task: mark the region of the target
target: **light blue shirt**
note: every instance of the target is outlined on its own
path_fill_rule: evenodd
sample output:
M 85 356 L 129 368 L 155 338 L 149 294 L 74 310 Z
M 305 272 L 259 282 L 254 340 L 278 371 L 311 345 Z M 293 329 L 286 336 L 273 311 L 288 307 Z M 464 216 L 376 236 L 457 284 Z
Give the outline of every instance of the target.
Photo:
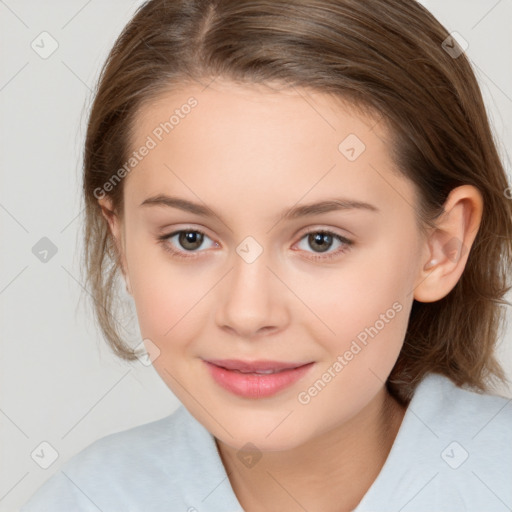
M 354 512 L 504 512 L 512 509 L 512 400 L 503 397 L 479 393 L 458 387 L 449 379 L 437 374 L 429 374 L 420 382 L 409 405 L 389 455 L 378 476 Z M 174 413 L 162 419 L 101 438 L 78 453 L 36 491 L 20 512 L 99 512 L 239 512 L 243 510 L 234 493 L 221 460 L 213 436 L 181 405 Z

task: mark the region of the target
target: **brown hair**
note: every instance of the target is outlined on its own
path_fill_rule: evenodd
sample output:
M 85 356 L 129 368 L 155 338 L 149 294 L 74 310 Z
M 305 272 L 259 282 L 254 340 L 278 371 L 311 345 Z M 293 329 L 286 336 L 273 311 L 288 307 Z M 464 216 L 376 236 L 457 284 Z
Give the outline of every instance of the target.
M 127 161 L 134 118 L 141 107 L 172 87 L 222 77 L 239 83 L 260 84 L 278 83 L 307 88 L 334 95 L 381 116 L 390 128 L 394 138 L 393 153 L 398 170 L 415 184 L 421 196 L 417 212 L 424 226 L 430 225 L 440 213 L 450 190 L 466 183 L 477 187 L 485 200 L 482 222 L 461 279 L 448 295 L 435 303 L 413 303 L 404 345 L 387 383 L 389 391 L 403 403 L 408 403 L 418 382 L 429 372 L 442 373 L 454 381 L 486 392 L 493 380 L 509 383 L 495 356 L 495 346 L 503 326 L 504 305 L 512 259 L 512 201 L 507 198 L 508 182 L 493 138 L 479 86 L 466 55 L 454 55 L 444 41 L 449 37 L 447 30 L 421 5 L 413 0 L 297 0 L 151 0 L 142 5 L 116 41 L 101 72 L 90 115 L 85 143 L 83 187 L 86 213 L 84 275 L 94 302 L 94 312 L 104 335 L 117 355 L 131 361 L 137 356 L 124 340 L 114 311 L 119 299 L 113 295 L 121 261 L 97 200 L 98 192 Z M 123 214 L 123 180 L 108 193 L 119 216 Z

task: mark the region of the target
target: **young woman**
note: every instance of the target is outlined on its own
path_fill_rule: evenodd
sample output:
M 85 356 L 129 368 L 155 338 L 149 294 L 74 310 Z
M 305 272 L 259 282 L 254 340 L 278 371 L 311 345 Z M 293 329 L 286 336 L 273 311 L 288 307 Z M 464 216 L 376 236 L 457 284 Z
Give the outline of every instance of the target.
M 512 204 L 509 185 L 494 143 L 477 81 L 459 44 L 424 7 L 412 0 L 303 0 L 299 1 L 149 0 L 138 11 L 115 43 L 102 72 L 90 116 L 85 147 L 83 188 L 86 211 L 84 267 L 99 323 L 114 352 L 129 361 L 141 356 L 120 333 L 116 292 L 117 277 L 122 277 L 133 300 L 149 360 L 183 405 L 169 417 L 100 439 L 79 453 L 38 490 L 22 511 L 322 511 L 500 511 L 512 508 L 512 407 L 508 399 L 490 394 L 491 383 L 506 380 L 494 353 L 510 278 L 512 254 Z

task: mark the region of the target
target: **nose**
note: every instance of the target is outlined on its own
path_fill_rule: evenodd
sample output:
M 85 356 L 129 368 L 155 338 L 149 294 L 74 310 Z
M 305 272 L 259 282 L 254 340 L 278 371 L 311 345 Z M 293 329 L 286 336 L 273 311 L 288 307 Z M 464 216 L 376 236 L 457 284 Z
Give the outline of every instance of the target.
M 220 285 L 216 315 L 216 320 L 218 327 L 234 335 L 247 339 L 278 332 L 285 328 L 289 320 L 289 313 L 286 301 L 287 297 L 285 287 L 275 274 L 277 270 L 268 268 L 268 261 L 265 250 L 256 260 L 250 263 L 246 261 L 235 252 L 233 256 L 233 265 L 231 270 Z

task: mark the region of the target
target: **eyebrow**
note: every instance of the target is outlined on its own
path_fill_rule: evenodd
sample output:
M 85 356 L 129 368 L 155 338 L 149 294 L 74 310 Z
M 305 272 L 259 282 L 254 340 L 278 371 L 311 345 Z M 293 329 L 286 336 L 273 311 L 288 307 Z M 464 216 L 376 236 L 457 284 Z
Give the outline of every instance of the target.
M 291 220 L 307 216 L 311 216 L 334 211 L 347 210 L 363 210 L 375 212 L 379 211 L 378 207 L 366 202 L 341 198 L 335 198 L 293 207 L 282 212 L 277 218 L 283 220 Z M 203 205 L 178 197 L 161 194 L 147 198 L 139 206 L 162 206 L 175 208 L 204 217 L 219 217 L 209 208 Z

